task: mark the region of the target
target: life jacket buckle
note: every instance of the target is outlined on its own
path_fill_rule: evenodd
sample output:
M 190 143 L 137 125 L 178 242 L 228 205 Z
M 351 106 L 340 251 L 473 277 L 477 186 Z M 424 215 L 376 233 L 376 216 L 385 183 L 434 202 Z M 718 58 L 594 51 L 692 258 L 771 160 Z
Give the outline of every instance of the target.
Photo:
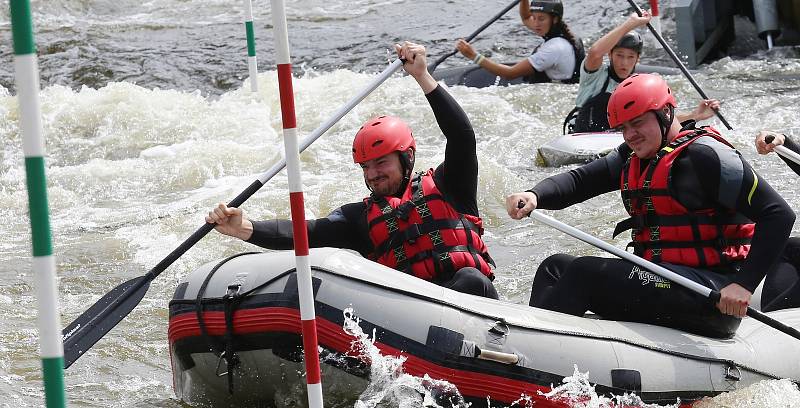
M 396 218 L 400 219 L 404 221 L 407 221 L 409 217 L 411 207 L 413 207 L 413 204 L 409 201 L 400 205 L 395 208 L 395 212 Z
M 420 228 L 420 224 L 410 224 L 407 229 L 405 233 L 407 240 L 410 244 L 414 244 L 419 237 L 423 235 L 423 234 Z

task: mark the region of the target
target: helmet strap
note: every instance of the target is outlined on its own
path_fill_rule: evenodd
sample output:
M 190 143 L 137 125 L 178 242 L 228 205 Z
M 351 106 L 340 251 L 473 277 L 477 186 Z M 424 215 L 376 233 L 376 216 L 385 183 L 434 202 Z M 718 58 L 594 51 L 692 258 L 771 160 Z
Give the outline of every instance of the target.
M 407 151 L 399 152 L 399 157 L 403 174 L 403 181 L 400 188 L 398 192 L 404 191 L 407 187 L 413 172 L 414 162 L 414 153 L 409 154 L 408 149 Z
M 662 138 L 661 141 L 660 149 L 664 147 L 668 144 L 667 135 L 675 119 L 674 108 L 672 105 L 667 105 L 669 108 L 669 117 L 668 119 L 663 110 L 661 109 L 654 111 L 655 114 L 658 120 Z

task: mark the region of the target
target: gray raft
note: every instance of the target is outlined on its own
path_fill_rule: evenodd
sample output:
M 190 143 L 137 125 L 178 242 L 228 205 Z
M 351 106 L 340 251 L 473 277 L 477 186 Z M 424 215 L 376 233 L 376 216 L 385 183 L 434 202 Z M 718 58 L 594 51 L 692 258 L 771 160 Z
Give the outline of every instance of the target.
M 621 132 L 589 132 L 582 133 L 563 134 L 541 146 L 537 150 L 536 165 L 548 167 L 554 167 L 571 164 L 585 164 L 607 154 L 624 142 Z
M 344 309 L 352 308 L 366 334 L 376 333 L 376 344 L 385 354 L 406 355 L 405 373 L 450 381 L 473 406 L 506 405 L 525 394 L 539 402 L 543 398 L 537 391 L 546 391 L 574 373 L 574 366 L 588 374 L 598 393 L 636 392 L 646 403 L 686 402 L 749 386 L 761 380 L 781 378 L 800 379 L 800 341 L 751 319 L 744 319 L 734 339 L 713 339 L 647 324 L 584 318 L 458 293 L 380 265 L 343 249 L 312 249 L 310 259 L 314 283 L 319 341 L 324 359 L 322 384 L 326 398 L 337 401 L 354 401 L 367 385 L 369 368 L 366 362 L 349 353 L 352 338 L 342 330 Z M 275 398 L 305 389 L 304 384 L 296 278 L 292 251 L 244 255 L 200 267 L 183 280 L 170 303 L 169 340 L 176 396 L 187 403 L 217 406 L 273 406 Z M 768 313 L 773 318 L 800 329 L 800 308 Z M 239 293 L 227 304 L 233 318 L 226 337 L 225 294 Z M 228 372 L 227 360 L 218 356 L 226 348 L 239 362 Z M 230 378 L 234 393 L 227 392 Z

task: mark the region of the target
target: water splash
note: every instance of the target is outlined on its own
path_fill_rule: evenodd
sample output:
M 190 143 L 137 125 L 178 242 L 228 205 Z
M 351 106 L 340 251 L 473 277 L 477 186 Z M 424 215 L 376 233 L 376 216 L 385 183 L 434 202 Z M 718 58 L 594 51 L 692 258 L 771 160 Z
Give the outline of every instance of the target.
M 562 384 L 555 387 L 549 392 L 539 394 L 550 400 L 562 403 L 569 407 L 582 408 L 605 408 L 638 407 L 644 408 L 667 407 L 677 408 L 681 405 L 678 399 L 675 404 L 669 405 L 648 404 L 644 402 L 635 394 L 614 395 L 610 397 L 606 396 L 598 395 L 594 386 L 589 381 L 589 372 L 581 373 L 575 364 L 573 375 L 567 377 L 563 380 Z
M 728 407 L 749 408 L 785 408 L 796 407 L 800 397 L 800 388 L 789 379 L 775 380 L 761 381 L 743 389 L 722 394 L 715 397 L 702 400 L 693 405 L 696 408 L 724 408 Z
M 443 380 L 436 380 L 426 375 L 419 377 L 404 372 L 403 366 L 407 359 L 403 356 L 387 356 L 375 345 L 376 333 L 374 329 L 370 334 L 364 332 L 360 325 L 361 321 L 351 307 L 343 311 L 344 318 L 343 331 L 354 338 L 349 354 L 368 364 L 370 382 L 354 404 L 354 408 L 399 407 L 418 407 L 433 408 L 460 407 L 467 408 L 472 405 L 465 401 L 455 385 Z M 599 395 L 589 380 L 589 372 L 581 372 L 576 364 L 573 373 L 547 393 L 540 392 L 535 396 L 523 394 L 507 407 L 532 407 L 542 397 L 570 408 L 620 408 L 624 407 L 653 408 L 679 408 L 682 404 L 678 398 L 674 404 L 661 405 L 645 403 L 636 393 L 626 393 L 622 395 Z M 773 381 L 763 381 L 741 390 L 698 401 L 694 406 L 700 408 L 711 408 L 735 406 L 752 408 L 791 407 L 793 403 L 800 400 L 800 389 L 788 379 Z M 487 396 L 486 405 L 495 407 L 499 404 Z
M 374 330 L 371 335 L 365 334 L 360 325 L 360 319 L 355 314 L 353 308 L 346 308 L 344 312 L 344 331 L 355 338 L 351 345 L 351 354 L 357 356 L 364 361 L 370 362 L 370 383 L 355 403 L 354 408 L 373 408 L 378 406 L 439 408 L 448 407 L 460 407 L 467 408 L 471 405 L 465 401 L 454 385 L 446 381 L 432 379 L 427 374 L 422 377 L 413 376 L 404 372 L 403 368 L 406 358 L 402 356 L 395 357 L 382 355 L 375 343 L 376 334 Z

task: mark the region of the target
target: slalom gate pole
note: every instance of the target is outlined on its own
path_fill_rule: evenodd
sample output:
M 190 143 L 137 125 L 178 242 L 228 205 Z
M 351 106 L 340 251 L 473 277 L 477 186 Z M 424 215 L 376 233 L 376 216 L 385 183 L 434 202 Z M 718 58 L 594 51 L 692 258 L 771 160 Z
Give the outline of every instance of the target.
M 658 41 L 670 57 L 689 81 L 698 93 L 704 99 L 709 99 L 709 98 L 680 59 L 670 47 L 659 33 L 655 29 L 651 23 L 647 23 L 648 28 L 652 34 Z M 726 127 L 729 130 L 733 130 L 732 126 L 727 121 L 722 114 L 718 110 L 714 110 L 715 114 Z M 634 0 L 627 0 L 639 16 L 643 16 L 643 10 L 636 4 Z
M 286 161 L 289 184 L 291 215 L 292 219 L 300 311 L 309 408 L 323 408 L 323 401 L 314 304 L 314 298 L 309 260 L 308 235 L 306 223 L 300 164 L 292 82 L 292 74 L 284 0 L 271 0 L 271 12 L 273 21 L 280 100 Z
M 10 7 L 14 55 L 15 76 L 20 114 L 20 129 L 23 139 L 30 222 L 32 234 L 32 269 L 35 276 L 36 295 L 38 307 L 37 316 L 45 398 L 45 404 L 47 408 L 66 407 L 66 394 L 64 386 L 64 362 L 55 263 L 53 254 L 44 160 L 45 153 L 39 96 L 39 74 L 33 30 L 33 26 L 29 0 L 10 0 Z
M 245 21 L 244 21 L 246 33 L 248 58 L 248 65 L 251 90 L 254 94 L 258 92 L 257 77 L 258 73 L 254 31 L 252 5 L 251 0 L 244 0 L 245 4 Z
M 659 0 L 649 0 L 650 3 L 652 19 L 651 19 L 650 23 L 653 27 L 655 31 L 659 35 L 661 35 L 661 24 L 659 6 Z M 657 42 L 657 38 L 654 40 Z

